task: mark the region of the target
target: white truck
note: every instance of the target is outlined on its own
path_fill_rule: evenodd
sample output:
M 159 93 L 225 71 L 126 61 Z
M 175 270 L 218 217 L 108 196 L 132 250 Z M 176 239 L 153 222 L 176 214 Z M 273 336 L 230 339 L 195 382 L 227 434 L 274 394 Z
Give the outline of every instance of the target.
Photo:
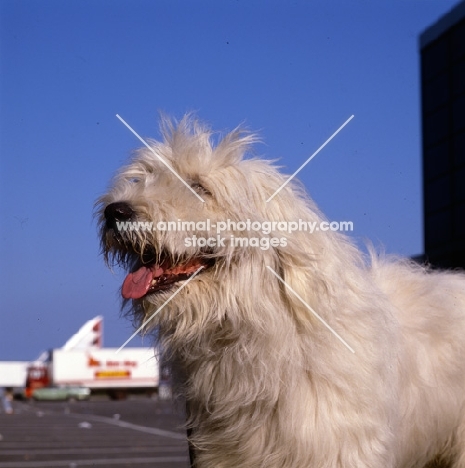
M 34 391 L 39 388 L 45 388 L 40 393 L 42 398 L 51 397 L 55 394 L 63 397 L 64 393 L 56 389 L 73 389 L 78 390 L 82 387 L 89 389 L 94 393 L 99 392 L 107 392 L 112 398 L 123 398 L 127 392 L 143 391 L 150 393 L 156 390 L 159 384 L 159 364 L 153 348 L 103 348 L 103 317 L 99 316 L 87 321 L 75 334 L 71 336 L 62 348 L 52 350 L 44 353 L 36 360 L 30 363 L 27 372 L 25 396 L 34 398 Z M 47 392 L 46 388 L 55 389 Z
M 159 382 L 159 365 L 153 348 L 125 348 L 117 352 L 118 348 L 97 348 L 93 349 L 55 349 L 50 352 L 49 359 L 43 362 L 31 363 L 28 370 L 26 384 L 26 396 L 33 397 L 34 389 L 46 387 L 85 387 L 90 389 L 93 393 L 106 392 L 113 398 L 123 398 L 129 392 L 154 392 Z

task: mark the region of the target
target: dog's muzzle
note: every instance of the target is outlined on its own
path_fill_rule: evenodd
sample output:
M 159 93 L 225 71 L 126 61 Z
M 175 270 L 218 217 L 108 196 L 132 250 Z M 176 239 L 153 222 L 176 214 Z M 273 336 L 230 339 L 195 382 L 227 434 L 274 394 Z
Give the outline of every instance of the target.
M 112 203 L 106 206 L 103 213 L 104 219 L 103 245 L 107 256 L 113 255 L 128 267 L 129 271 L 122 285 L 121 293 L 125 299 L 140 299 L 150 294 L 154 294 L 168 290 L 176 286 L 179 282 L 187 280 L 202 269 L 206 270 L 213 266 L 216 260 L 207 252 L 203 252 L 198 255 L 175 256 L 163 249 L 157 250 L 142 237 L 142 241 L 132 229 L 120 231 L 118 224 L 137 220 L 137 213 L 128 202 L 121 201 Z

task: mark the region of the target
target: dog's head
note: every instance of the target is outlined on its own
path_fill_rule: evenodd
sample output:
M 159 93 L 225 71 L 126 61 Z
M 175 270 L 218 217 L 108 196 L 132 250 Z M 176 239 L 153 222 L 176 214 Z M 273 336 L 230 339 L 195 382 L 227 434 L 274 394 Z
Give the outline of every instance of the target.
M 285 185 L 273 199 L 268 199 L 287 181 L 270 161 L 244 157 L 256 137 L 237 129 L 214 144 L 215 134 L 187 116 L 176 127 L 166 120 L 162 128 L 164 137 L 162 142 L 150 141 L 149 146 L 136 152 L 131 162 L 116 175 L 108 192 L 97 201 L 97 213 L 100 230 L 102 251 L 107 262 L 122 265 L 128 273 L 121 287 L 122 296 L 146 316 L 170 300 L 169 309 L 205 317 L 216 309 L 219 315 L 234 301 L 246 300 L 236 296 L 243 294 L 249 298 L 258 293 L 258 288 L 267 288 L 271 284 L 280 285 L 265 267 L 283 270 L 283 261 L 295 268 L 308 266 L 313 249 L 303 252 L 298 233 L 280 232 L 278 223 L 286 220 L 319 219 L 316 209 L 296 185 Z

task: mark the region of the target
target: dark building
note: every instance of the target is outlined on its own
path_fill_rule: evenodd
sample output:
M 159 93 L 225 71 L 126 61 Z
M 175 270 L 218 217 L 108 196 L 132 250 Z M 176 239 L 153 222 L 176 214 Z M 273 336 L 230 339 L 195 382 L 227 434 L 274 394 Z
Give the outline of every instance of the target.
M 426 259 L 434 266 L 450 268 L 465 267 L 465 2 L 464 0 L 420 35 L 421 62 L 422 119 L 424 218 L 424 239 Z

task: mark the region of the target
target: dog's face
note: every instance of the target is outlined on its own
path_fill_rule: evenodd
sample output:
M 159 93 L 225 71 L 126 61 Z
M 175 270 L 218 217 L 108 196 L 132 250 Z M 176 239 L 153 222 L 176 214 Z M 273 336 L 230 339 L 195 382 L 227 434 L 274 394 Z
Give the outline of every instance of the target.
M 123 266 L 128 272 L 121 289 L 122 296 L 146 314 L 161 305 L 194 275 L 195 276 L 173 301 L 171 305 L 184 305 L 201 295 L 219 293 L 224 275 L 242 275 L 241 281 L 246 283 L 253 273 L 250 266 L 259 258 L 276 258 L 279 241 L 265 247 L 263 239 L 273 235 L 233 224 L 248 221 L 258 223 L 286 217 L 286 211 L 295 209 L 280 202 L 266 203 L 267 198 L 283 183 L 284 178 L 269 162 L 255 159 L 243 159 L 244 154 L 254 137 L 236 132 L 229 134 L 214 147 L 211 142 L 211 133 L 195 125 L 193 129 L 182 123 L 169 134 L 163 143 L 151 142 L 151 149 L 145 148 L 137 152 L 131 163 L 117 174 L 109 191 L 97 203 L 102 249 L 106 260 Z M 232 238 L 260 238 L 252 247 L 248 242 L 232 243 Z M 249 266 L 240 272 L 234 272 L 240 264 Z

